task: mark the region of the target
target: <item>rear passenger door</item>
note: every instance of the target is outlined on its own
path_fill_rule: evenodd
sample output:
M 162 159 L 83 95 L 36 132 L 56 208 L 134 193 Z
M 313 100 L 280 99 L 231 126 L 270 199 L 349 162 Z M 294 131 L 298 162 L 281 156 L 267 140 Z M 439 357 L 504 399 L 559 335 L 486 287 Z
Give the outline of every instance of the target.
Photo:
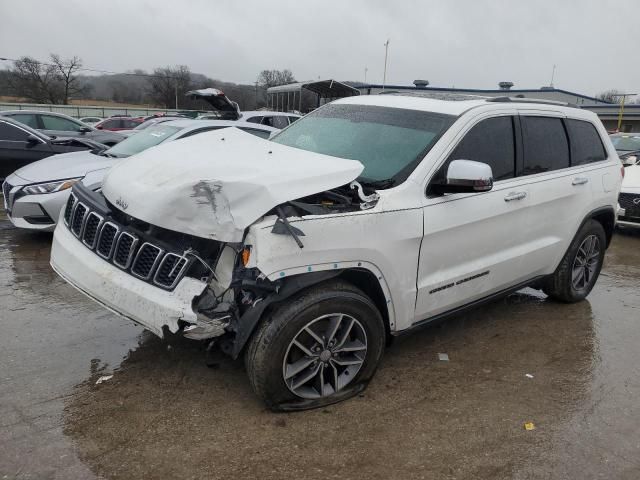
M 550 274 L 554 271 L 583 219 L 595 207 L 592 188 L 602 188 L 602 174 L 604 165 L 597 165 L 607 157 L 596 128 L 589 122 L 564 118 L 561 114 L 553 116 L 532 111 L 521 113 L 523 152 L 522 162 L 518 167 L 518 175 L 528 184 L 530 199 L 528 235 L 527 241 L 530 253 L 525 259 L 524 269 L 538 275 Z
M 49 144 L 38 138 L 34 137 L 33 141 L 29 141 L 30 134 L 28 131 L 11 124 L 4 122 L 0 119 L 0 179 L 4 179 L 16 170 L 32 162 L 48 156 L 52 153 Z

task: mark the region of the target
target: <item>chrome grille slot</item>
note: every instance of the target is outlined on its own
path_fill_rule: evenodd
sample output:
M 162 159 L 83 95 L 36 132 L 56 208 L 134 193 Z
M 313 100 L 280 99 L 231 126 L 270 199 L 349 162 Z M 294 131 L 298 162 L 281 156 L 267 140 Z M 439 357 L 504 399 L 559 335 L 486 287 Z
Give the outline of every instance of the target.
M 115 241 L 120 228 L 111 222 L 106 222 L 103 226 L 98 235 L 96 250 L 98 255 L 106 259 L 110 258 L 113 252 Z
M 94 212 L 89 212 L 86 218 L 84 230 L 83 235 L 83 243 L 91 249 L 95 248 L 98 233 L 103 221 L 103 217 L 98 214 Z
M 113 263 L 121 268 L 126 269 L 130 266 L 138 242 L 138 238 L 127 232 L 122 232 L 116 242 L 113 257 Z
M 171 289 L 174 288 L 178 281 L 182 276 L 189 262 L 187 258 L 173 253 L 167 253 L 163 258 L 159 265 L 154 278 L 154 283 L 162 287 Z
M 87 206 L 81 202 L 78 202 L 76 206 L 73 210 L 73 213 L 71 223 L 71 231 L 76 237 L 80 237 L 84 223 L 86 212 L 87 214 Z
M 131 269 L 131 273 L 135 276 L 144 280 L 148 280 L 161 259 L 163 253 L 164 253 L 162 249 L 145 241 L 139 250 L 136 256 Z
M 69 226 L 73 211 L 73 208 L 77 200 L 74 194 L 72 193 L 69 197 L 67 201 L 65 206 L 64 217 L 64 221 L 67 226 Z

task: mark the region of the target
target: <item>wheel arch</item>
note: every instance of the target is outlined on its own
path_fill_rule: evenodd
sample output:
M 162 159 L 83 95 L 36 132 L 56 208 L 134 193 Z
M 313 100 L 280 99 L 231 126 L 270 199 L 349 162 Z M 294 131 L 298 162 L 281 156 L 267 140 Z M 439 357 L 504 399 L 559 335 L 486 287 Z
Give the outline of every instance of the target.
M 601 207 L 590 212 L 585 218 L 578 229 L 578 233 L 583 225 L 589 220 L 594 220 L 599 222 L 603 227 L 605 231 L 606 241 L 606 246 L 609 246 L 613 235 L 615 224 L 615 212 L 614 207 L 608 206 L 606 207 Z
M 260 322 L 280 303 L 285 301 L 292 296 L 316 284 L 333 279 L 341 278 L 360 289 L 369 297 L 381 313 L 384 323 L 388 342 L 391 337 L 391 332 L 395 326 L 395 315 L 389 289 L 382 275 L 375 266 L 358 261 L 354 267 L 336 268 L 331 263 L 331 269 L 316 268 L 306 273 L 298 273 L 281 277 L 282 285 L 278 292 L 260 302 L 252 309 L 243 314 L 239 321 L 232 351 L 233 358 L 237 358 L 241 353 Z

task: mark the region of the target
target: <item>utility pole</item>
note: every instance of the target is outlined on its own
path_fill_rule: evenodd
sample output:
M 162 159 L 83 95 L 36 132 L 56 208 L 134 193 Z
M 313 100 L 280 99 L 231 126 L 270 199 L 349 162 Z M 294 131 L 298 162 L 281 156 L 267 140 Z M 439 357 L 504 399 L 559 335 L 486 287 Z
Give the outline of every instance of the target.
M 624 109 L 625 101 L 626 97 L 630 96 L 634 96 L 638 94 L 634 93 L 625 93 L 623 94 L 618 94 L 614 95 L 617 97 L 621 97 L 621 99 L 618 118 L 617 129 L 618 133 L 620 130 L 623 118 Z
M 175 108 L 177 111 L 178 107 L 178 80 L 176 77 L 175 82 Z
M 554 63 L 552 70 L 552 74 L 551 78 L 550 87 L 554 88 L 554 79 L 556 67 L 556 66 Z
M 387 40 L 384 45 L 385 47 L 385 55 L 384 66 L 383 81 L 382 90 L 385 90 L 386 80 L 387 67 L 388 51 L 389 43 L 390 39 L 387 39 Z
M 364 83 L 366 84 L 367 79 L 367 75 L 368 69 L 365 65 L 364 72 Z

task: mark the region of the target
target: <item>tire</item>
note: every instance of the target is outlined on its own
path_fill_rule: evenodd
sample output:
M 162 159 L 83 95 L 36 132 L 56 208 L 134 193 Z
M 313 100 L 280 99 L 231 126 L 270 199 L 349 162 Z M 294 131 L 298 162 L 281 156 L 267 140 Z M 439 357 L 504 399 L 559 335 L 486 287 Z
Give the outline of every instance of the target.
M 606 248 L 606 237 L 604 229 L 600 223 L 592 219 L 583 225 L 569 247 L 556 271 L 543 287 L 543 291 L 552 298 L 567 303 L 572 303 L 580 301 L 587 297 L 596 282 L 602 267 Z M 582 273 L 578 272 L 581 268 Z
M 382 316 L 371 300 L 361 291 L 347 282 L 333 280 L 321 283 L 301 292 L 274 310 L 261 323 L 251 339 L 245 353 L 245 365 L 252 388 L 270 409 L 277 411 L 304 410 L 329 405 L 349 398 L 363 391 L 374 374 L 382 356 L 386 338 Z

